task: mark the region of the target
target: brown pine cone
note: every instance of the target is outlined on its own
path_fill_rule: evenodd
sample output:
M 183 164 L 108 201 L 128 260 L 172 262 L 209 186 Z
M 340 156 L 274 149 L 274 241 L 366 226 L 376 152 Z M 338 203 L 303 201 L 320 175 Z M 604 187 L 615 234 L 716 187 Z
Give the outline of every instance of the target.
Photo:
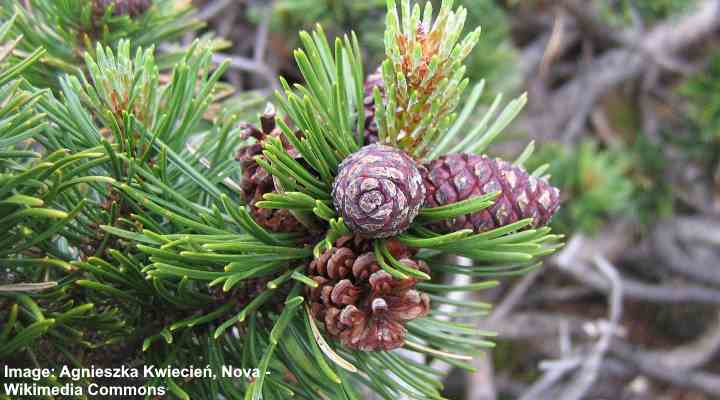
M 378 87 L 383 98 L 385 97 L 385 88 L 381 70 L 379 67 L 376 71 L 366 77 L 364 84 L 364 97 L 365 119 L 365 145 L 370 144 L 377 143 L 379 140 L 377 123 L 375 119 L 375 105 L 373 93 L 375 87 Z
M 421 170 L 426 190 L 425 207 L 436 207 L 497 191 L 501 192 L 494 205 L 482 211 L 457 217 L 435 224 L 440 230 L 453 231 L 464 229 L 473 229 L 477 232 L 491 230 L 527 218 L 534 218 L 531 227 L 540 227 L 546 225 L 559 207 L 559 190 L 549 184 L 546 180 L 534 177 L 519 167 L 500 159 L 492 159 L 484 155 L 478 155 L 461 153 L 443 156 L 426 164 Z
M 372 241 L 362 239 L 356 236 L 346 236 L 337 240 L 334 247 L 312 261 L 308 268 L 308 273 L 317 284 L 317 288 L 308 289 L 312 315 L 317 320 L 323 322 L 326 330 L 330 336 L 340 340 L 344 346 L 364 351 L 390 350 L 403 346 L 406 332 L 404 322 L 427 315 L 430 308 L 428 295 L 415 290 L 416 279 L 402 280 L 395 278 L 380 268 L 372 250 Z M 390 240 L 387 245 L 394 257 L 406 264 L 418 269 L 429 271 L 424 262 L 412 260 L 414 251 L 394 240 Z
M 294 158 L 299 159 L 300 155 L 286 140 L 280 129 L 275 124 L 276 111 L 270 103 L 260 118 L 261 126 L 260 130 L 253 124 L 246 124 L 242 134 L 244 138 L 254 137 L 256 142 L 242 147 L 238 150 L 236 157 L 242 169 L 242 177 L 240 183 L 243 199 L 248 206 L 252 217 L 258 224 L 274 232 L 299 232 L 304 230 L 304 226 L 286 209 L 271 209 L 259 208 L 255 206 L 256 202 L 263 200 L 263 195 L 276 191 L 272 175 L 260 166 L 255 159 L 256 156 L 262 156 L 262 142 L 268 137 L 280 137 L 288 153 Z

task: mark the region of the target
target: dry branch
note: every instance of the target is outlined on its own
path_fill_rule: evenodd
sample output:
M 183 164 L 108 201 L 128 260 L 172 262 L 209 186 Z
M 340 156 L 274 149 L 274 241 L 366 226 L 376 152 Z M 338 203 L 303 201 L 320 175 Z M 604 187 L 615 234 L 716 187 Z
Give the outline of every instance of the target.
M 664 22 L 648 32 L 636 32 L 631 39 L 623 39 L 624 46 L 607 51 L 593 60 L 591 64 L 574 78 L 546 96 L 530 102 L 530 117 L 524 121 L 524 126 L 538 137 L 561 134 L 566 141 L 573 141 L 581 131 L 587 118 L 598 99 L 610 89 L 630 80 L 642 76 L 647 69 L 654 65 L 673 70 L 681 64 L 678 60 L 682 51 L 717 32 L 720 27 L 720 2 L 713 0 L 704 0 L 697 10 L 676 21 Z M 578 22 L 578 26 L 595 26 L 584 24 Z
M 552 260 L 563 272 L 569 273 L 572 277 L 586 285 L 605 293 L 610 291 L 610 284 L 589 266 L 587 256 L 600 255 L 605 253 L 603 249 L 607 241 L 615 242 L 619 237 L 609 237 L 607 233 L 599 236 L 597 240 L 589 240 L 581 234 L 576 235 L 568 244 L 565 249 Z M 628 277 L 622 277 L 624 290 L 627 297 L 642 300 L 666 304 L 691 302 L 706 304 L 720 304 L 720 291 L 702 286 L 683 283 L 676 283 L 657 285 L 645 283 Z M 625 238 L 626 243 L 632 243 L 629 239 Z

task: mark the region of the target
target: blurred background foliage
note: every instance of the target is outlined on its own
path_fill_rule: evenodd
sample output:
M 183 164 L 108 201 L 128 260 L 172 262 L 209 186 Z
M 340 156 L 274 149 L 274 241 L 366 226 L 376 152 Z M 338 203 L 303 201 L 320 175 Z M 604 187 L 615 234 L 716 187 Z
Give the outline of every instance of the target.
M 674 17 L 694 7 L 698 2 L 695 0 L 642 0 L 638 1 L 628 0 L 618 0 L 614 1 L 600 2 L 600 8 L 607 18 L 613 21 L 624 24 L 630 24 L 641 21 L 648 23 L 653 23 L 670 17 Z
M 568 148 L 560 145 L 550 145 L 542 147 L 532 159 L 539 166 L 545 163 L 549 164 L 548 173 L 552 182 L 562 188 L 565 206 L 554 219 L 553 223 L 564 233 L 571 233 L 576 230 L 595 234 L 607 219 L 632 212 L 630 205 L 636 190 L 635 184 L 630 176 L 630 169 L 633 161 L 627 151 L 616 149 L 600 149 L 598 143 L 587 140 L 572 148 Z

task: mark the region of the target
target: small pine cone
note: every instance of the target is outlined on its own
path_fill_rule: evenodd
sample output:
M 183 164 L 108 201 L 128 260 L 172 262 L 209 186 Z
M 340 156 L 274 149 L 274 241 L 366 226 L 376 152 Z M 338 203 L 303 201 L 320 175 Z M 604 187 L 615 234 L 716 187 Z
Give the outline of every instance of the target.
M 339 239 L 332 248 L 311 262 L 307 271 L 314 281 L 318 283 L 318 287 L 308 289 L 312 315 L 317 320 L 323 322 L 326 330 L 330 336 L 340 340 L 344 346 L 364 351 L 387 351 L 403 346 L 406 332 L 404 322 L 427 315 L 430 308 L 428 295 L 415 290 L 415 279 L 398 280 L 380 269 L 371 247 L 373 242 L 348 236 Z M 414 254 L 410 249 L 391 239 L 388 244 L 390 252 L 403 263 L 428 272 L 427 266 L 421 261 L 416 261 L 409 258 Z
M 248 206 L 252 217 L 258 224 L 274 232 L 297 232 L 305 230 L 303 226 L 288 209 L 273 209 L 259 208 L 255 206 L 256 202 L 263 200 L 264 194 L 275 192 L 275 186 L 272 175 L 260 166 L 255 159 L 256 156 L 262 156 L 262 141 L 269 137 L 280 137 L 288 153 L 295 158 L 300 158 L 299 153 L 286 141 L 280 130 L 275 124 L 275 108 L 270 103 L 260 118 L 261 124 L 260 130 L 253 124 L 247 124 L 242 134 L 244 138 L 254 137 L 257 142 L 241 147 L 235 157 L 242 169 L 242 177 L 240 183 L 243 199 Z
M 379 144 L 373 144 L 362 148 L 348 157 L 340 164 L 337 176 L 333 184 L 332 194 L 334 205 L 352 232 L 370 238 L 380 238 L 394 236 L 406 230 L 417 215 L 425 197 L 425 190 L 420 172 L 415 162 L 406 154 L 400 150 Z
M 379 67 L 376 71 L 366 77 L 364 84 L 364 97 L 365 119 L 365 145 L 376 143 L 379 141 L 378 127 L 375 118 L 375 105 L 373 92 L 375 87 L 378 87 L 383 98 L 385 97 L 385 88 L 381 70 Z
M 102 15 L 108 7 L 113 6 L 113 15 L 118 16 L 127 15 L 133 18 L 143 14 L 152 6 L 152 0 L 96 0 L 94 6 L 96 15 Z
M 435 224 L 440 230 L 455 231 L 462 229 L 473 229 L 477 232 L 491 230 L 527 218 L 533 218 L 532 227 L 540 227 L 546 225 L 559 207 L 559 190 L 551 185 L 545 180 L 531 176 L 528 172 L 501 159 L 492 159 L 487 156 L 461 153 L 443 156 L 426 164 L 422 170 L 424 182 L 427 191 L 425 207 L 436 207 L 461 201 L 472 197 L 494 192 L 501 192 L 494 205 L 482 211 L 457 217 Z

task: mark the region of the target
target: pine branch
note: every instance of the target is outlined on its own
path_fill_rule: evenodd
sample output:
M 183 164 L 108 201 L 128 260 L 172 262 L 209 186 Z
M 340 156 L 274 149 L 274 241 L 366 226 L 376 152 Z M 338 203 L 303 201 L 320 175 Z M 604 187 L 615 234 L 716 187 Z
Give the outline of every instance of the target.
M 84 51 L 94 51 L 97 44 L 114 48 L 121 39 L 129 39 L 136 48 L 140 47 L 149 48 L 163 41 L 176 39 L 187 32 L 198 30 L 204 24 L 191 18 L 192 8 L 173 0 L 148 0 L 149 7 L 136 15 L 117 13 L 130 11 L 122 8 L 115 10 L 111 7 L 114 3 L 106 0 L 74 1 L 34 0 L 29 7 L 13 1 L 6 0 L 0 9 L 0 18 L 17 20 L 11 31 L 14 37 L 23 36 L 24 40 L 15 53 L 23 55 L 28 54 L 38 48 L 45 48 L 47 53 L 43 59 L 25 74 L 26 79 L 38 87 L 58 88 L 58 79 L 64 72 L 80 76 L 83 71 L 82 59 Z M 181 53 L 174 52 L 163 56 L 160 62 L 162 69 L 172 65 Z M 213 41 L 213 46 L 218 48 L 224 46 L 222 41 Z

